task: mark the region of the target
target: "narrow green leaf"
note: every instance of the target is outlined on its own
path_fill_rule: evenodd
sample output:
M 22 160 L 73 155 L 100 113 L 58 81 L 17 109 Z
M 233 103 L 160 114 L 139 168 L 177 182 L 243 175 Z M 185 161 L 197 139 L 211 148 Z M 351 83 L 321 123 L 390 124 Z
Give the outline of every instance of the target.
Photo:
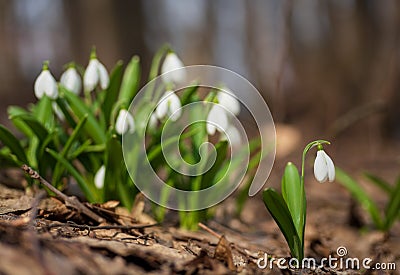
M 399 216 L 400 210 L 400 178 L 398 178 L 396 182 L 396 185 L 393 192 L 392 193 L 388 204 L 385 210 L 386 218 L 385 216 L 384 228 L 385 230 L 389 230 L 395 221 Z
M 73 131 L 72 133 L 66 142 L 60 154 L 63 158 L 67 158 L 69 152 L 71 147 L 79 138 L 85 124 L 87 120 L 88 115 L 85 115 L 80 121 Z M 55 183 L 59 182 L 60 179 L 64 170 L 62 165 L 60 161 L 59 160 L 55 166 L 53 174 L 53 180 L 51 180 Z
M 190 103 L 194 101 L 193 100 L 192 98 L 194 94 L 198 91 L 199 86 L 196 84 L 192 84 L 192 86 L 190 86 L 184 90 L 184 91 L 181 98 L 181 102 L 182 106 Z
M 16 119 L 21 119 L 32 131 L 37 137 L 39 140 L 43 140 L 46 139 L 49 134 L 48 130 L 45 127 L 38 119 L 31 115 L 27 115 L 21 114 L 23 115 L 15 116 Z
M 289 162 L 286 166 L 282 180 L 282 195 L 287 205 L 292 217 L 295 226 L 299 236 L 303 236 L 303 231 L 304 219 L 303 221 L 304 213 L 301 211 L 307 211 L 302 207 L 303 201 L 301 196 L 302 192 L 302 186 L 301 186 L 299 173 L 297 167 L 293 163 Z
M 18 159 L 19 160 L 24 163 L 28 163 L 27 157 L 24 150 L 21 145 L 19 141 L 7 128 L 0 124 L 0 141 L 11 150 L 12 154 L 14 154 Z
M 160 66 L 161 61 L 163 57 L 168 51 L 170 49 L 169 45 L 163 45 L 156 53 L 153 58 L 149 74 L 149 81 L 150 81 L 157 77 Z
M 115 66 L 110 75 L 110 83 L 105 93 L 104 101 L 102 103 L 101 107 L 105 122 L 108 124 L 110 123 L 110 117 L 113 106 L 113 105 L 117 100 L 119 93 L 121 85 L 123 69 L 123 65 L 122 61 L 119 61 Z
M 104 144 L 106 140 L 105 131 L 96 120 L 94 115 L 90 109 L 85 105 L 81 98 L 72 93 L 67 90 L 60 87 L 60 89 L 63 89 L 63 93 L 71 108 L 74 114 L 80 119 L 87 114 L 88 116 L 87 122 L 84 127 L 86 134 L 92 138 L 96 144 Z
M 382 190 L 389 194 L 390 194 L 394 191 L 393 190 L 390 184 L 384 180 L 374 175 L 367 172 L 363 175 L 378 187 Z
M 140 81 L 141 72 L 140 67 L 140 59 L 137 55 L 133 56 L 126 69 L 123 76 L 122 83 L 118 100 L 124 103 L 127 109 L 138 91 L 138 89 Z
M 273 189 L 269 188 L 263 191 L 263 200 L 265 205 L 279 227 L 285 238 L 287 242 L 291 252 L 292 256 L 299 260 L 303 260 L 304 254 L 301 242 L 294 224 L 289 210 L 282 196 Z
M 206 172 L 201 176 L 201 188 L 204 189 L 209 187 L 215 183 L 215 178 L 217 174 L 220 170 L 222 165 L 226 159 L 227 154 L 229 150 L 229 146 L 227 141 L 221 141 L 215 146 L 217 154 L 215 161 L 212 167 Z
M 349 190 L 353 197 L 367 210 L 371 217 L 375 225 L 378 229 L 382 229 L 383 227 L 382 221 L 380 216 L 378 207 L 374 202 L 357 182 L 341 169 L 336 167 L 336 180 L 341 184 L 348 190 Z

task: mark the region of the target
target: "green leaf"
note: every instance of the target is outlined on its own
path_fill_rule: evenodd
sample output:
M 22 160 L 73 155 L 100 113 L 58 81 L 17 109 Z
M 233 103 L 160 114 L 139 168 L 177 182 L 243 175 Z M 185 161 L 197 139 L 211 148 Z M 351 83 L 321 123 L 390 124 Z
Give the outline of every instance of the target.
M 28 164 L 28 162 L 26 154 L 19 141 L 9 130 L 2 125 L 0 123 L 0 141 L 11 150 L 12 153 L 22 162 Z
M 302 260 L 304 256 L 303 246 L 301 242 L 298 234 L 294 224 L 289 210 L 282 196 L 273 189 L 269 188 L 263 191 L 263 200 L 265 205 L 279 227 L 285 238 L 287 242 L 291 252 L 292 256 L 298 259 L 298 260 Z
M 192 86 L 187 87 L 184 91 L 181 98 L 181 102 L 182 106 L 183 106 L 192 102 L 193 102 L 192 96 L 198 91 L 199 86 L 196 84 L 192 84 Z
M 384 180 L 374 175 L 367 172 L 365 173 L 364 174 L 367 179 L 368 179 L 377 186 L 387 193 L 390 194 L 393 192 L 392 188 L 390 184 Z
M 20 119 L 28 126 L 37 137 L 39 140 L 43 140 L 46 139 L 49 134 L 48 130 L 45 127 L 38 119 L 31 115 L 27 115 L 21 114 L 23 115 L 15 116 L 15 118 Z
M 389 230 L 393 224 L 396 219 L 398 218 L 400 210 L 400 178 L 398 178 L 394 190 L 391 195 L 389 202 L 385 210 L 386 218 L 385 216 L 384 227 L 385 230 Z
M 128 108 L 133 99 L 138 91 L 138 89 L 140 81 L 141 72 L 140 67 L 140 58 L 137 56 L 133 56 L 126 69 L 125 70 L 123 77 L 118 101 L 119 101 L 123 102 L 126 106 L 124 107 Z
M 382 221 L 380 216 L 378 207 L 374 202 L 357 182 L 341 169 L 336 167 L 336 180 L 341 184 L 348 190 L 349 190 L 353 197 L 367 210 L 373 221 L 375 225 L 378 229 L 382 229 L 383 227 Z
M 307 210 L 302 208 L 303 200 L 301 194 L 303 193 L 299 173 L 297 167 L 293 163 L 289 162 L 286 166 L 282 180 L 282 195 L 287 205 L 293 221 L 299 236 L 303 236 L 304 220 L 304 213 L 302 212 Z
M 110 83 L 106 91 L 105 90 L 105 95 L 104 100 L 101 107 L 105 122 L 110 124 L 110 117 L 113 106 L 113 105 L 117 100 L 119 93 L 121 85 L 122 77 L 122 73 L 123 65 L 122 61 L 119 61 L 116 65 L 112 71 L 110 75 Z
M 33 114 L 36 119 L 42 124 L 44 125 L 46 129 L 51 129 L 53 125 L 54 121 L 53 111 L 52 106 L 52 101 L 48 96 L 44 95 L 33 108 Z
M 106 138 L 105 131 L 100 125 L 95 118 L 92 112 L 84 103 L 81 98 L 72 93 L 67 90 L 60 87 L 60 89 L 63 89 L 63 93 L 71 108 L 74 114 L 80 119 L 86 115 L 88 115 L 87 122 L 84 127 L 86 134 L 92 138 L 96 144 L 103 144 L 106 142 Z
M 96 197 L 95 195 L 89 187 L 89 185 L 86 181 L 81 175 L 81 174 L 68 160 L 63 157 L 57 152 L 48 148 L 46 150 L 53 158 L 61 163 L 65 168 L 74 178 L 85 195 L 89 202 L 94 202 L 96 201 Z M 54 183 L 52 184 L 56 184 L 58 183 Z
M 104 186 L 104 190 L 105 200 L 115 199 L 117 195 L 117 186 L 122 184 L 121 181 L 121 175 L 126 171 L 124 163 L 122 148 L 121 144 L 118 138 L 115 135 L 110 138 L 106 144 L 106 156 L 105 165 L 106 169 Z
M 157 77 L 160 66 L 161 61 L 164 55 L 168 52 L 170 48 L 169 45 L 163 45 L 156 53 L 153 58 L 149 74 L 149 78 L 148 80 L 150 81 Z
M 215 146 L 216 148 L 217 155 L 214 163 L 210 169 L 201 176 L 201 188 L 203 189 L 209 187 L 215 183 L 215 178 L 217 174 L 220 170 L 222 165 L 226 159 L 227 153 L 228 153 L 229 145 L 227 141 L 221 141 Z
M 88 116 L 86 115 L 85 115 L 78 124 L 75 128 L 70 136 L 66 142 L 60 154 L 64 159 L 68 156 L 71 146 L 78 140 L 83 129 L 83 127 L 87 121 Z M 60 179 L 64 170 L 60 161 L 59 160 L 55 166 L 53 174 L 53 178 L 52 182 L 57 183 Z

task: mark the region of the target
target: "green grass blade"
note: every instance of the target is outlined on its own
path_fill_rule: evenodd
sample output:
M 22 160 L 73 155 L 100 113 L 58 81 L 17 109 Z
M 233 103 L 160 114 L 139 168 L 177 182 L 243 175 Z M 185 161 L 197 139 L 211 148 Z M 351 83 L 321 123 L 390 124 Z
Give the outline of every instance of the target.
M 396 185 L 393 192 L 392 193 L 388 204 L 385 210 L 385 216 L 384 228 L 385 230 L 389 230 L 395 221 L 399 216 L 400 208 L 400 178 L 398 178 L 396 182 Z
M 24 114 L 17 116 L 14 118 L 22 120 L 32 131 L 37 137 L 38 139 L 42 141 L 47 138 L 47 137 L 49 134 L 48 130 L 45 127 L 40 121 L 33 116 L 29 115 L 25 115 Z
M 9 130 L 2 125 L 0 125 L 0 141 L 11 150 L 12 154 L 13 154 L 22 162 L 28 164 L 28 162 L 26 154 L 19 141 Z
M 121 85 L 122 78 L 123 72 L 123 65 L 122 61 L 119 61 L 115 66 L 110 75 L 110 83 L 105 93 L 104 101 L 102 102 L 101 107 L 104 118 L 106 124 L 110 124 L 110 117 L 113 106 L 117 99 L 118 98 Z
M 393 190 L 390 184 L 384 180 L 374 175 L 367 172 L 363 175 L 368 179 L 374 184 L 378 187 L 380 188 L 387 193 L 390 194 L 394 191 Z
M 367 210 L 373 221 L 375 225 L 378 229 L 382 229 L 383 227 L 382 221 L 380 215 L 378 207 L 375 203 L 358 183 L 346 173 L 342 170 L 340 168 L 336 168 L 336 180 L 348 190 L 349 190 L 353 197 Z
M 68 102 L 74 114 L 80 119 L 87 114 L 88 116 L 87 122 L 84 127 L 86 134 L 92 138 L 96 144 L 104 144 L 106 140 L 105 132 L 104 130 L 97 121 L 94 115 L 90 109 L 86 106 L 82 99 L 65 89 L 61 88 L 63 90 L 63 94 Z
M 294 224 L 289 210 L 282 196 L 273 189 L 269 188 L 263 191 L 263 200 L 265 205 L 279 227 L 285 238 L 287 242 L 291 252 L 292 256 L 302 261 L 304 255 L 302 244 Z

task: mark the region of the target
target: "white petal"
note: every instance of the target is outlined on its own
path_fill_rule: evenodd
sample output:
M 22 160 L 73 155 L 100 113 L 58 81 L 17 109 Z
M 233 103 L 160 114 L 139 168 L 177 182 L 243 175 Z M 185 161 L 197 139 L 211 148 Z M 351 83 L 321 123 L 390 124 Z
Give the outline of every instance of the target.
M 235 115 L 238 115 L 240 112 L 240 104 L 239 102 L 234 95 L 229 89 L 225 88 L 224 87 L 223 91 L 220 91 L 217 95 L 218 102 Z
M 160 100 L 156 109 L 156 114 L 157 118 L 161 120 L 162 119 L 167 115 L 168 109 L 169 108 L 168 105 L 169 103 L 167 99 L 166 98 L 166 94 L 164 94 L 164 95 Z
M 327 165 L 328 177 L 329 182 L 333 182 L 335 179 L 335 169 L 334 164 L 331 158 L 325 153 L 325 160 Z
M 174 93 L 170 93 L 167 99 L 168 102 L 169 112 L 171 115 L 170 119 L 173 121 L 175 121 L 180 117 L 182 112 L 181 107 L 181 103 L 179 97 Z
M 157 126 L 157 122 L 158 122 L 157 118 L 156 113 L 152 113 L 149 119 L 148 124 L 148 128 L 153 129 L 155 129 Z
M 121 135 L 124 134 L 129 131 L 129 133 L 133 133 L 135 129 L 134 119 L 133 118 L 131 114 L 127 111 L 122 109 L 120 111 L 116 121 L 115 129 L 117 133 Z
M 184 81 L 186 77 L 186 74 L 184 69 L 178 70 L 177 69 L 184 67 L 184 65 L 181 60 L 180 60 L 176 54 L 171 52 L 167 54 L 161 68 L 162 77 L 164 81 L 168 83 L 172 82 L 177 83 Z M 169 71 L 173 71 L 176 70 L 174 73 Z M 169 73 L 165 75 L 164 74 L 168 72 L 171 72 Z
M 318 182 L 322 183 L 326 181 L 328 177 L 328 169 L 325 157 L 325 153 L 323 150 L 319 150 L 318 149 L 317 154 L 314 164 L 314 175 Z
M 78 73 L 75 68 L 69 68 L 61 75 L 60 82 L 65 88 L 74 93 L 77 95 L 78 95 L 81 89 L 82 83 L 81 84 L 81 79 Z
M 108 73 L 105 67 L 102 63 L 98 62 L 97 64 L 98 74 L 99 74 L 100 86 L 103 90 L 107 88 L 109 84 L 109 78 Z
M 49 70 L 43 70 L 39 76 L 37 78 L 35 82 L 34 87 L 35 96 L 39 99 L 45 94 L 50 98 L 55 100 L 58 96 L 58 91 L 57 84 L 54 78 L 51 74 Z
M 221 132 L 222 132 L 228 128 L 228 121 L 226 113 L 222 106 L 214 105 L 211 109 L 207 117 L 207 132 L 211 135 L 215 134 L 215 129 Z
M 95 175 L 94 180 L 95 185 L 98 189 L 102 189 L 104 186 L 105 174 L 106 170 L 104 165 L 100 167 L 100 168 Z
M 231 146 L 240 145 L 242 140 L 239 132 L 237 128 L 231 125 L 229 125 L 225 132 L 221 136 L 221 140 L 228 140 Z
M 84 87 L 85 91 L 93 91 L 96 86 L 97 85 L 99 80 L 98 69 L 98 63 L 97 59 L 91 59 L 85 71 L 84 76 L 83 83 L 84 81 Z

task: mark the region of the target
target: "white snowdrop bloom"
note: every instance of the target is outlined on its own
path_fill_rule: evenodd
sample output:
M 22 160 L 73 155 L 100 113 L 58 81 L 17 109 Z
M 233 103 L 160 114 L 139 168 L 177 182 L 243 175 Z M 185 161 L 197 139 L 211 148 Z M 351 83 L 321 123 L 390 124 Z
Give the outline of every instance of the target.
M 53 76 L 50 72 L 48 68 L 48 63 L 44 63 L 42 71 L 37 78 L 34 84 L 34 90 L 35 96 L 39 99 L 43 97 L 45 95 L 52 99 L 56 99 L 58 96 L 58 90 L 57 83 Z
M 116 132 L 121 135 L 127 133 L 125 132 L 133 133 L 135 130 L 135 125 L 134 120 L 132 116 L 127 110 L 123 109 L 121 109 L 119 113 L 116 121 L 115 128 Z
M 82 82 L 80 77 L 75 67 L 70 67 L 61 75 L 60 82 L 65 88 L 77 95 L 78 95 L 80 91 L 82 86 Z
M 166 56 L 161 68 L 162 78 L 165 83 L 179 83 L 185 80 L 186 76 L 186 73 L 184 69 L 179 70 L 176 69 L 178 69 L 184 67 L 183 63 L 178 57 L 175 53 L 171 52 L 166 55 Z M 175 70 L 178 71 L 172 72 L 170 72 Z M 171 73 L 166 74 L 164 74 L 168 72 L 169 72 Z
M 223 141 L 224 140 L 228 140 L 231 146 L 233 146 L 240 145 L 242 141 L 241 138 L 241 136 L 237 128 L 230 124 L 226 130 L 225 129 L 225 133 L 222 133 L 221 138 L 220 140 Z
M 62 111 L 59 107 L 57 103 L 56 102 L 52 102 L 52 107 L 53 111 L 59 119 L 60 121 L 64 121 L 65 119 L 64 113 Z
M 324 150 L 319 150 L 318 149 L 316 158 L 314 164 L 314 174 L 317 181 L 321 183 L 325 182 L 327 179 L 330 182 L 334 181 L 335 177 L 335 169 L 334 164 L 331 158 L 326 154 Z
M 214 135 L 217 129 L 220 133 L 224 131 L 222 129 L 226 130 L 227 129 L 229 125 L 228 120 L 225 109 L 222 106 L 214 105 L 211 109 L 207 117 L 207 123 L 206 127 L 207 129 L 207 133 L 210 135 Z
M 90 92 L 94 90 L 98 83 L 103 90 L 107 88 L 109 84 L 109 78 L 108 73 L 104 65 L 95 58 L 92 57 L 90 60 L 88 65 L 85 71 L 83 80 L 84 84 L 84 88 L 86 92 Z
M 166 116 L 172 116 L 169 118 L 173 121 L 176 121 L 181 115 L 181 103 L 179 97 L 172 91 L 166 91 L 165 93 L 160 100 L 155 112 L 158 119 L 162 119 Z
M 94 179 L 95 186 L 99 189 L 102 189 L 104 187 L 105 175 L 106 170 L 104 165 L 102 165 L 98 171 L 96 173 Z
M 157 118 L 155 111 L 154 113 L 152 113 L 149 119 L 148 124 L 148 128 L 151 129 L 155 129 L 157 126 L 158 121 Z
M 222 91 L 218 92 L 217 97 L 218 103 L 224 106 L 224 107 L 235 115 L 238 115 L 240 112 L 240 104 L 239 102 L 234 95 L 232 91 L 227 88 L 223 88 Z

